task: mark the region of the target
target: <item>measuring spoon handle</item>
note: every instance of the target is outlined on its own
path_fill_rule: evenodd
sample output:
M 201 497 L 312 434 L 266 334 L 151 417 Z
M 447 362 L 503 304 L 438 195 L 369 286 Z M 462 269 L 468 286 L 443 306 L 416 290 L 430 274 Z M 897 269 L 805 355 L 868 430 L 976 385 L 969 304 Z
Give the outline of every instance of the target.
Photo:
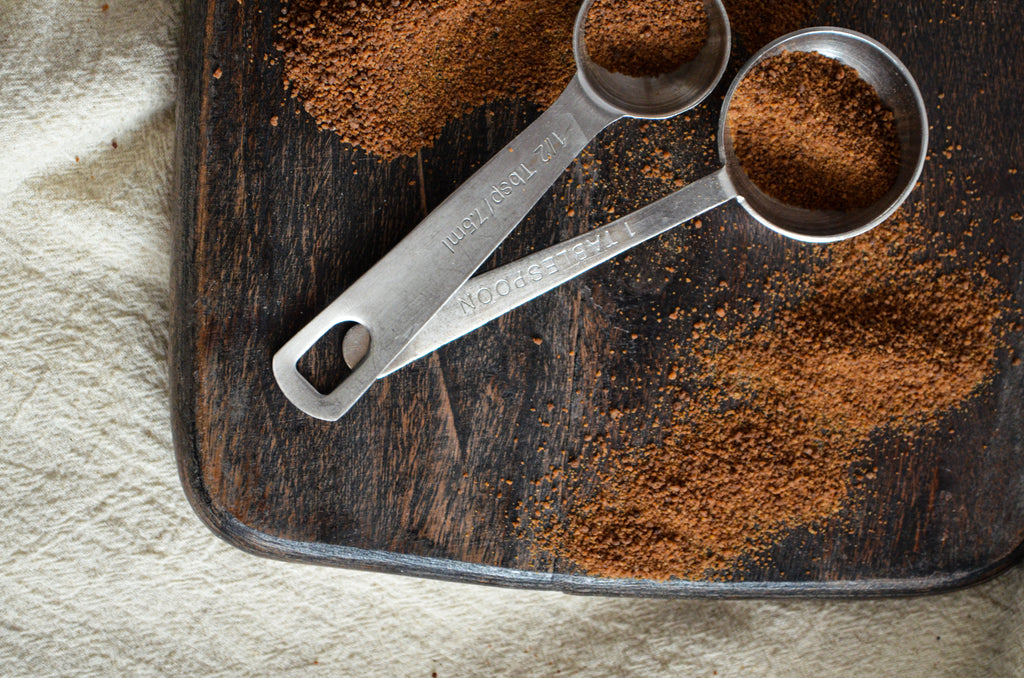
M 335 420 L 341 417 L 365 392 L 424 325 L 493 252 L 594 136 L 622 114 L 600 105 L 584 91 L 577 75 L 558 99 L 539 118 L 482 167 L 440 205 L 404 239 L 279 350 L 273 360 L 273 372 L 281 390 L 300 410 L 320 419 Z M 343 321 L 361 324 L 369 334 L 369 353 L 339 385 L 327 395 L 318 391 L 299 372 L 295 363 L 327 332 Z
M 721 169 L 653 203 L 608 224 L 472 278 L 462 286 L 412 340 L 387 368 L 388 374 L 582 274 L 598 265 L 735 197 L 736 193 L 725 171 Z

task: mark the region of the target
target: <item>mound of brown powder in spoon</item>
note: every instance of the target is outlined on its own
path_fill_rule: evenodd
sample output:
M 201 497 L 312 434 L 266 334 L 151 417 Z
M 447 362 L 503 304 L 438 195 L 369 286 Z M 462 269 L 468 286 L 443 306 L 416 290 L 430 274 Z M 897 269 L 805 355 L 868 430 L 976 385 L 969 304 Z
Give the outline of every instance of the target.
M 636 77 L 656 76 L 669 73 L 695 58 L 707 40 L 708 30 L 707 14 L 702 0 L 675 0 L 666 3 L 659 0 L 595 0 L 587 15 L 585 35 L 586 48 L 594 62 L 610 71 Z
M 824 210 L 850 210 L 869 207 L 892 187 L 900 170 L 900 145 L 892 114 L 874 89 L 859 77 L 856 70 L 836 60 L 811 52 L 785 52 L 768 58 L 752 69 L 736 89 L 728 114 L 728 125 L 737 158 L 750 179 L 765 193 L 785 203 L 802 208 Z

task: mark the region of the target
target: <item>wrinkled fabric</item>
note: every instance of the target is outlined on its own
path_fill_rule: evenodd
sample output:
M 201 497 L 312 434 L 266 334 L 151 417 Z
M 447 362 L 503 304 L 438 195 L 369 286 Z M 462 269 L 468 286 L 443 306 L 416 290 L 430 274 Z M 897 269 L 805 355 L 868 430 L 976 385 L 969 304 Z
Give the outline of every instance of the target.
M 240 552 L 215 537 L 190 510 L 177 476 L 171 443 L 167 367 L 176 42 L 181 12 L 171 0 L 109 0 L 106 12 L 100 2 L 73 0 L 0 1 L 0 436 L 0 676 L 73 676 L 147 675 L 559 676 L 1011 676 L 1024 674 L 1023 573 L 1019 567 L 993 581 L 961 592 L 913 599 L 844 601 L 663 601 L 591 598 L 480 587 L 264 560 Z

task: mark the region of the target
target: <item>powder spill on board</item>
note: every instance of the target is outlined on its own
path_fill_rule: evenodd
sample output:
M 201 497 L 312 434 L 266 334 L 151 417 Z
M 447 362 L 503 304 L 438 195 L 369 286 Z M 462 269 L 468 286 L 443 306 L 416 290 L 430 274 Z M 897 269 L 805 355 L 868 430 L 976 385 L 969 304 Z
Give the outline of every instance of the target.
M 997 284 L 981 270 L 944 270 L 938 259 L 922 258 L 928 238 L 914 214 L 907 210 L 864 237 L 831 246 L 805 275 L 777 274 L 765 295 L 767 305 L 779 307 L 770 321 L 761 320 L 759 307 L 737 320 L 720 313 L 696 323 L 691 343 L 669 375 L 663 392 L 675 411 L 661 441 L 641 450 L 597 438 L 588 459 L 566 468 L 559 481 L 565 515 L 561 520 L 539 511 L 523 523 L 524 533 L 539 547 L 595 576 L 657 578 L 725 578 L 741 557 L 753 557 L 789 528 L 821 526 L 861 499 L 856 489 L 874 477 L 863 456 L 865 444 L 882 431 L 892 436 L 912 436 L 935 429 L 943 415 L 965 402 L 993 373 L 1002 309 Z M 682 325 L 679 309 L 671 317 Z
M 501 99 L 522 98 L 542 106 L 550 105 L 566 86 L 574 71 L 570 37 L 579 0 L 353 0 L 330 2 L 319 0 L 289 0 L 278 26 L 287 86 L 322 128 L 335 132 L 343 140 L 386 160 L 413 154 L 434 142 L 447 122 L 483 104 Z
M 899 175 L 900 145 L 892 111 L 886 107 L 872 87 L 850 66 L 813 52 L 785 52 L 765 59 L 748 73 L 734 93 L 727 119 L 735 153 L 746 174 L 765 193 L 785 203 L 802 208 L 822 210 L 849 210 L 869 207 L 887 193 Z
M 679 0 L 666 4 L 658 0 L 595 0 L 586 17 L 585 42 L 587 51 L 594 62 L 610 71 L 636 77 L 651 77 L 669 73 L 695 58 L 707 41 L 708 29 L 707 14 L 702 0 Z
M 733 33 L 747 51 L 753 53 L 775 39 L 793 31 L 810 25 L 812 19 L 818 8 L 819 0 L 723 0 Z

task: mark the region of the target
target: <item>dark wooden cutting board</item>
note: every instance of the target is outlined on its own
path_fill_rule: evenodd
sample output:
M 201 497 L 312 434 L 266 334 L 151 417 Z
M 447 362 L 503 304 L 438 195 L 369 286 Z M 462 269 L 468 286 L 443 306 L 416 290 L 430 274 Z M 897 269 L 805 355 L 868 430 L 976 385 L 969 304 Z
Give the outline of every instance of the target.
M 983 580 L 1018 560 L 1024 538 L 1024 367 L 1012 357 L 1024 354 L 1019 330 L 998 357 L 998 376 L 949 420 L 950 432 L 889 444 L 876 454 L 877 490 L 857 512 L 855 530 L 797 530 L 778 541 L 766 558 L 740 565 L 728 581 L 634 581 L 583 577 L 570 564 L 537 555 L 516 536 L 515 523 L 538 478 L 584 449 L 580 423 L 628 403 L 654 420 L 668 416 L 653 388 L 635 387 L 666 348 L 657 341 L 631 342 L 630 336 L 655 337 L 656 329 L 639 310 L 670 294 L 682 308 L 707 305 L 704 283 L 741 279 L 747 270 L 720 252 L 748 249 L 766 265 L 784 266 L 793 244 L 765 231 L 733 206 L 706 215 L 699 237 L 690 236 L 690 256 L 666 277 L 664 252 L 686 234 L 670 234 L 637 250 L 627 263 L 601 268 L 375 384 L 362 401 L 337 423 L 315 421 L 291 406 L 274 384 L 270 358 L 280 346 L 408 232 L 421 218 L 538 113 L 530 105 L 501 102 L 450 124 L 436 146 L 417 157 L 382 164 L 319 130 L 284 89 L 273 43 L 280 1 L 185 0 L 178 116 L 178 213 L 173 270 L 171 373 L 175 442 L 182 483 L 197 513 L 216 533 L 247 552 L 278 558 L 463 581 L 595 593 L 651 595 L 858 595 L 934 591 Z M 957 205 L 972 192 L 969 214 L 928 210 L 928 226 L 959 239 L 967 252 L 1004 263 L 989 270 L 1024 309 L 1024 172 L 1012 173 L 1024 160 L 1020 115 L 1024 107 L 1024 56 L 1017 30 L 1024 3 L 989 1 L 959 5 L 923 0 L 916 2 L 859 2 L 823 6 L 818 19 L 869 33 L 894 49 L 918 78 L 929 110 L 933 155 L 925 172 L 934 205 Z M 639 171 L 609 178 L 576 163 L 499 251 L 495 261 L 506 261 L 600 224 L 607 205 L 627 210 L 659 196 Z M 689 122 L 696 137 L 711 135 L 727 81 L 749 53 L 740 43 L 722 87 Z M 596 160 L 638 144 L 642 133 L 627 121 L 596 140 L 590 151 Z M 690 180 L 711 169 L 716 159 L 682 144 L 672 150 Z M 557 403 L 546 422 L 535 410 Z

